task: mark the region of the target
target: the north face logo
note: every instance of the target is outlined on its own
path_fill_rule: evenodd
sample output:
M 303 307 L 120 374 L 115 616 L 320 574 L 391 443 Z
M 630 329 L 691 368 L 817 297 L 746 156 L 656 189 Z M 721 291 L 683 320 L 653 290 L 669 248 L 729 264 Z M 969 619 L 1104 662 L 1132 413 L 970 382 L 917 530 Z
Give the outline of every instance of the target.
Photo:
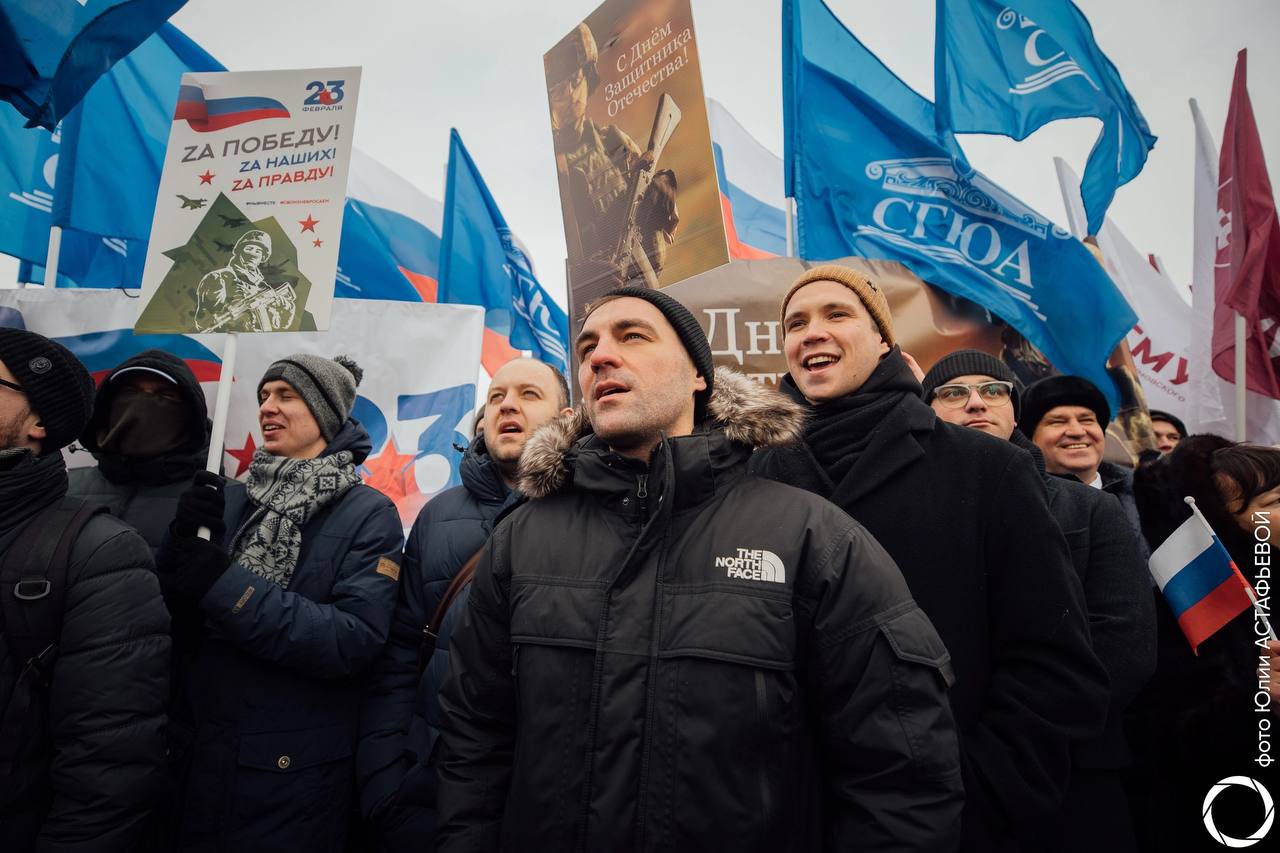
M 767 550 L 757 549 L 738 548 L 736 556 L 715 557 L 715 569 L 726 569 L 728 578 L 785 583 L 786 577 L 784 564 L 777 555 Z

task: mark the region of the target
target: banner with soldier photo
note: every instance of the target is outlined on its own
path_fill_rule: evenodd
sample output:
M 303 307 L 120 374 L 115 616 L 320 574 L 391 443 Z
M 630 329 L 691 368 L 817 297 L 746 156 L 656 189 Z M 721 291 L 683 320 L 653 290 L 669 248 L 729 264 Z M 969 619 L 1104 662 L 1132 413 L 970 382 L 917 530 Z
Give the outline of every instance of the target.
M 264 332 L 324 330 L 329 328 L 360 74 L 359 67 L 278 71 L 188 73 L 183 75 L 160 180 L 135 328 L 138 333 Z
M 661 288 L 728 262 L 728 252 L 689 0 L 607 0 L 544 55 L 555 154 L 568 253 L 568 290 L 573 316 L 590 301 L 623 282 Z

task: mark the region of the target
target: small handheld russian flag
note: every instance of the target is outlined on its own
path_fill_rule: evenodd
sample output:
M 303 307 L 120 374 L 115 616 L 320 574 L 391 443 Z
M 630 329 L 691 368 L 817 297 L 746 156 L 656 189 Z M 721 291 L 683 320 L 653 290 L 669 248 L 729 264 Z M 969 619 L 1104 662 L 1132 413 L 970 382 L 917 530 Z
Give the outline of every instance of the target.
M 1253 590 L 1196 506 L 1193 498 L 1185 497 L 1193 512 L 1149 558 L 1149 569 L 1195 653 L 1202 643 L 1255 602 Z

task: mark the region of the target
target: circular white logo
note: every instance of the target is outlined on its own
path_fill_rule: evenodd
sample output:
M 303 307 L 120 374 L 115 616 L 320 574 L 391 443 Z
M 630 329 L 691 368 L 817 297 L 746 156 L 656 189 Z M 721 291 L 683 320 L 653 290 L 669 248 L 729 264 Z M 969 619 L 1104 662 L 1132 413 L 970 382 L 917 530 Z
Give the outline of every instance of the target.
M 1275 817 L 1273 799 L 1268 790 L 1260 783 L 1250 777 L 1240 776 L 1230 776 L 1221 780 L 1210 789 L 1204 800 L 1202 810 L 1203 820 L 1207 831 L 1218 843 L 1231 848 L 1242 848 L 1252 846 L 1265 837 L 1271 828 Z M 1214 822 L 1212 807 L 1214 801 L 1222 791 L 1233 785 L 1250 788 L 1256 791 L 1262 799 L 1265 815 L 1262 825 L 1247 838 L 1243 839 L 1228 836 L 1218 830 Z

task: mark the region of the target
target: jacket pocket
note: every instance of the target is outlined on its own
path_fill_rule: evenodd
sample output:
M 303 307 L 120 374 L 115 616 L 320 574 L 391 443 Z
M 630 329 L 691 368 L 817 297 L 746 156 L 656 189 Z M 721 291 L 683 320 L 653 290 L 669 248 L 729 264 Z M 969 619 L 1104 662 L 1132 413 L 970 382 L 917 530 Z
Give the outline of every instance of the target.
M 311 850 L 341 849 L 352 804 L 352 777 L 353 734 L 349 725 L 335 725 L 311 729 L 240 734 L 235 802 L 237 837 L 260 840 L 253 842 L 271 847 L 286 839 L 275 837 L 284 831 L 291 848 Z
M 930 779 L 959 773 L 957 732 L 945 691 L 955 683 L 955 675 L 950 655 L 927 616 L 917 606 L 903 612 L 877 621 L 878 628 L 892 651 L 891 669 L 893 709 L 910 751 L 913 764 Z

